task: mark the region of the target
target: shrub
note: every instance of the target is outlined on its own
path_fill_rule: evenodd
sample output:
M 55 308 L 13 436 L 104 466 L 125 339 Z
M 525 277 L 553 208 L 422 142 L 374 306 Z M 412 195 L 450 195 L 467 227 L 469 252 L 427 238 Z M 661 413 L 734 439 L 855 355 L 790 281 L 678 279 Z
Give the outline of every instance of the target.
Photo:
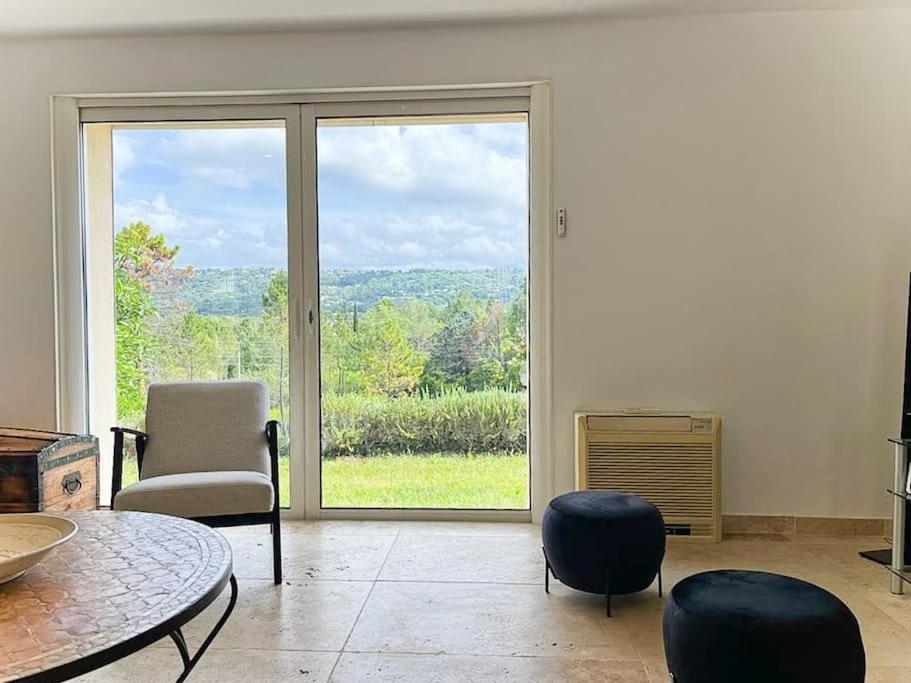
M 355 455 L 367 456 L 377 452 L 453 452 L 524 451 L 526 447 L 527 425 L 527 402 L 525 393 L 493 389 L 474 392 L 455 390 L 436 396 L 418 395 L 393 398 L 351 393 L 325 396 L 322 405 L 322 448 L 324 456 Z

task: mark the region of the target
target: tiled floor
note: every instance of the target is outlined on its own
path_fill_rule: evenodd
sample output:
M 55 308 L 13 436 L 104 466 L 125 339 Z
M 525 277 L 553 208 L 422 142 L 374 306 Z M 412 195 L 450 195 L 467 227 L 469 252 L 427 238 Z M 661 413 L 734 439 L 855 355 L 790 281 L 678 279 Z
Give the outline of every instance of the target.
M 553 581 L 550 596 L 543 592 L 543 564 L 538 527 L 521 524 L 301 522 L 284 525 L 285 583 L 277 587 L 271 583 L 270 540 L 264 528 L 226 530 L 234 550 L 240 597 L 234 614 L 190 678 L 194 681 L 401 681 L 435 683 L 470 681 L 613 681 L 634 682 L 667 681 L 661 634 L 662 601 L 653 590 L 614 599 L 614 619 L 605 618 L 603 599 L 572 591 Z M 866 537 L 797 537 L 741 535 L 714 546 L 671 542 L 664 567 L 665 587 L 697 570 L 726 567 L 763 569 L 805 578 L 832 591 L 846 602 L 861 622 L 868 663 L 868 682 L 911 682 L 911 599 L 889 595 L 887 571 L 857 557 L 857 550 L 883 546 L 881 539 Z M 82 681 L 174 681 L 180 669 L 178 654 L 167 639 Z M 226 595 L 184 629 L 191 647 L 200 641 L 225 606 Z

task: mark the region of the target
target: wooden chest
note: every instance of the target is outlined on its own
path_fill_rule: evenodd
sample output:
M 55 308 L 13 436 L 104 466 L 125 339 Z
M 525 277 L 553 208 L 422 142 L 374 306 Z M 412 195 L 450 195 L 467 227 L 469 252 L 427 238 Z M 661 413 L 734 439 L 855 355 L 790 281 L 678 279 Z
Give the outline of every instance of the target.
M 97 507 L 98 443 L 95 437 L 28 429 L 0 428 L 0 513 L 78 510 L 92 510 Z

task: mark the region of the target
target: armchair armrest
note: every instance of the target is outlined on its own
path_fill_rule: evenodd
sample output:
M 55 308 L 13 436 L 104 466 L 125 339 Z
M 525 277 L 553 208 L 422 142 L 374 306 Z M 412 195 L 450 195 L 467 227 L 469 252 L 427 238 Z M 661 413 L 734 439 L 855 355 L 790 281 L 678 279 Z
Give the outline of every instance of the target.
M 141 431 L 122 427 L 116 426 L 115 427 L 111 427 L 110 431 L 115 433 L 120 432 L 126 434 L 132 435 L 135 437 L 140 437 L 147 438 L 147 434 Z
M 124 438 L 125 435 L 132 435 L 135 439 L 138 471 L 141 472 L 143 455 L 148 437 L 146 433 L 136 430 L 115 426 L 110 429 L 114 434 L 113 461 L 112 476 L 111 505 L 113 508 L 113 499 L 122 487 L 123 452 Z
M 271 470 L 271 477 L 275 499 L 274 506 L 274 510 L 276 514 L 280 507 L 278 451 L 278 429 L 279 423 L 275 420 L 270 420 L 266 423 L 265 430 L 265 434 L 267 438 L 270 458 Z

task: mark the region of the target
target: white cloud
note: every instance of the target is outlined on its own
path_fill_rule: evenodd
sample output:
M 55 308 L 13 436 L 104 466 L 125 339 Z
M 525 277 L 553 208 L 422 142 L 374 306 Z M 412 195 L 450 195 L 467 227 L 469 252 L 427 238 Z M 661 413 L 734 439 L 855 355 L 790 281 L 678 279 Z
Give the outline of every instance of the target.
M 418 258 L 424 254 L 424 247 L 416 242 L 408 241 L 409 242 L 404 242 L 398 245 L 397 249 L 398 253 L 407 258 Z
M 464 126 L 438 125 L 324 127 L 318 130 L 318 163 L 321 177 L 344 180 L 378 191 L 390 192 L 405 200 L 440 202 L 473 202 L 493 206 L 523 207 L 527 199 L 526 126 L 519 124 L 478 124 Z
M 157 152 L 166 163 L 184 176 L 209 184 L 246 191 L 256 183 L 284 186 L 285 177 L 285 132 L 283 128 L 249 128 L 194 128 L 177 130 L 159 141 Z
M 193 240 L 192 243 L 199 245 L 201 247 L 208 249 L 216 249 L 223 245 L 223 241 L 218 238 L 213 236 L 209 236 L 197 240 Z
M 114 218 L 116 226 L 123 226 L 136 221 L 141 221 L 151 226 L 154 232 L 164 234 L 170 242 L 186 233 L 192 221 L 186 216 L 170 205 L 164 194 L 159 193 L 153 200 L 133 199 L 121 204 L 115 204 L 114 211 Z
M 287 251 L 285 245 L 285 224 L 271 226 L 223 220 L 212 215 L 201 215 L 186 213 L 175 207 L 165 195 L 160 193 L 151 200 L 131 199 L 114 206 L 115 225 L 121 227 L 133 221 L 141 221 L 149 224 L 154 233 L 164 235 L 168 244 L 179 246 L 178 261 L 183 264 L 191 264 L 202 267 L 213 266 L 241 266 L 250 265 L 278 267 L 287 264 Z
M 527 243 L 525 226 L 521 223 L 487 222 L 483 214 L 478 222 L 462 216 L 384 215 L 366 212 L 361 214 L 343 214 L 321 210 L 320 217 L 320 267 L 339 268 L 492 268 L 523 265 L 526 259 Z
M 125 136 L 116 134 L 116 131 L 112 136 L 112 158 L 113 172 L 115 181 L 119 178 L 122 173 L 134 165 L 136 161 L 135 141 Z
M 321 265 L 325 267 L 457 268 L 500 267 L 524 264 L 527 257 L 527 128 L 523 125 L 479 124 L 471 126 L 431 125 L 320 128 L 318 135 L 320 194 L 320 237 Z

